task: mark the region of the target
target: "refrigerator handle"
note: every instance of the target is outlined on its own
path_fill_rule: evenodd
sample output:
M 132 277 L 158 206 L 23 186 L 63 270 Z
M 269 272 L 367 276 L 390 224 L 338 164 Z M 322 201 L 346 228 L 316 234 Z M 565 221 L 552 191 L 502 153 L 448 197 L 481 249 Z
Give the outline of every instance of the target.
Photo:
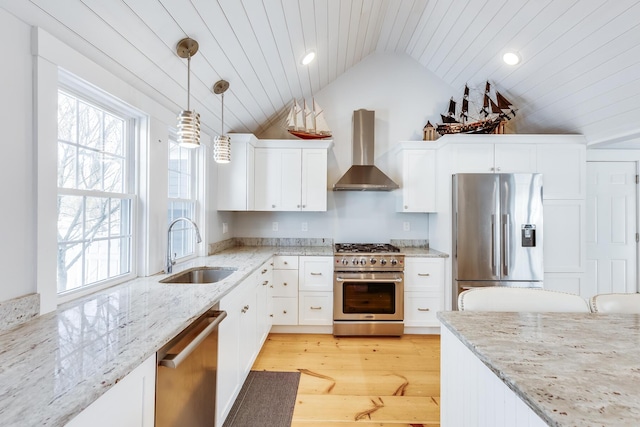
M 502 238 L 503 240 L 503 267 L 504 273 L 503 271 L 504 276 L 509 276 L 509 268 L 508 261 L 510 250 L 509 244 L 510 240 L 509 229 L 510 231 L 510 215 L 505 213 L 504 217 Z
M 496 262 L 496 231 L 495 226 L 496 228 L 495 214 L 491 214 L 491 218 L 491 261 L 492 275 L 495 276 L 497 267 Z

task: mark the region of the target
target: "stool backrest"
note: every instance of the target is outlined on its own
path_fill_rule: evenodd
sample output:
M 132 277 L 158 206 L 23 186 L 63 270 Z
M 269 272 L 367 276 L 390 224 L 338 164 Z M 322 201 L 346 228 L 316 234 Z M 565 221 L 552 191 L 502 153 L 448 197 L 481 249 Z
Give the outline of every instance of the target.
M 466 290 L 458 295 L 458 306 L 460 311 L 486 311 L 509 312 L 568 312 L 589 313 L 590 309 L 587 301 L 578 295 L 535 288 L 520 288 L 496 286 Z
M 640 294 L 636 293 L 612 293 L 608 294 L 599 294 L 590 298 L 590 303 L 591 311 L 595 313 L 636 313 L 640 314 Z

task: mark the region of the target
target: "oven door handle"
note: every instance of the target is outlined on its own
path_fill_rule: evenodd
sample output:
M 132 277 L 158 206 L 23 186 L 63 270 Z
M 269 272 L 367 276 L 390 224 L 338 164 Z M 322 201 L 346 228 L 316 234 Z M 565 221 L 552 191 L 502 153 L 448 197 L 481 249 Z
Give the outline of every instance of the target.
M 336 281 L 341 282 L 350 282 L 373 283 L 380 283 L 397 282 L 401 282 L 404 280 L 400 277 L 396 277 L 389 279 L 355 279 L 345 278 L 338 276 L 337 278 L 336 276 Z

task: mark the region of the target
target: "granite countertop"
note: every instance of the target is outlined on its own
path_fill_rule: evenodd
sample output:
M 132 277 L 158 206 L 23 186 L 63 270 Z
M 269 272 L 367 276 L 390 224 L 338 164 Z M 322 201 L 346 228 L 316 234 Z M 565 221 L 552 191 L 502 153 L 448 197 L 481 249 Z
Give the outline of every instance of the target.
M 54 312 L 40 316 L 0 335 L 0 426 L 62 426 L 105 392 L 216 303 L 273 255 L 295 255 L 328 256 L 333 254 L 333 247 L 242 246 L 233 248 L 211 256 L 199 258 L 175 266 L 173 274 L 197 266 L 217 266 L 238 268 L 235 272 L 217 284 L 163 284 L 158 282 L 168 276 L 163 274 L 133 280 L 62 305 Z
M 553 313 L 512 313 L 442 312 L 437 315 L 444 326 L 450 330 L 490 369 L 546 422 L 551 426 L 637 426 L 640 418 L 640 315 L 631 314 Z
M 443 252 L 427 247 L 400 247 L 400 252 L 406 256 L 404 257 L 416 257 L 439 258 L 447 258 L 450 256 Z

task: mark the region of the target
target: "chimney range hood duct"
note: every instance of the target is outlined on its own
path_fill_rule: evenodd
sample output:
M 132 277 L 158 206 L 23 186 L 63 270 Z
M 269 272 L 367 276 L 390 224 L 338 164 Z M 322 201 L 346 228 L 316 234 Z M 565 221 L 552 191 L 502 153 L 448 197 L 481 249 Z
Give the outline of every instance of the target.
M 374 164 L 374 139 L 375 111 L 361 109 L 353 112 L 352 167 L 334 184 L 333 191 L 390 191 L 400 187 L 379 169 Z

